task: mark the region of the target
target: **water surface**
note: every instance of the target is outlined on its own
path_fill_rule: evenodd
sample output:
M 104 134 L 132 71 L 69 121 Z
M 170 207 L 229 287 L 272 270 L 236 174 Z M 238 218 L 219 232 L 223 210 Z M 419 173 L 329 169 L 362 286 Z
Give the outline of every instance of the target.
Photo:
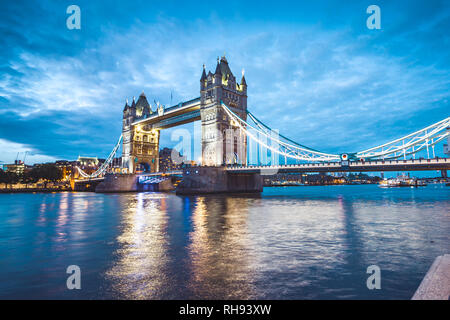
M 374 185 L 357 186 L 289 187 L 265 188 L 261 196 L 230 196 L 220 195 L 185 197 L 164 193 L 97 194 L 92 193 L 14 194 L 0 194 L 0 298 L 63 299 L 369 299 L 410 299 L 436 256 L 450 252 L 450 188 L 442 185 L 431 185 L 427 187 L 382 189 Z M 67 290 L 66 285 L 66 267 L 77 264 L 81 269 L 81 290 Z M 367 267 L 374 264 L 381 268 L 381 290 L 367 290 Z

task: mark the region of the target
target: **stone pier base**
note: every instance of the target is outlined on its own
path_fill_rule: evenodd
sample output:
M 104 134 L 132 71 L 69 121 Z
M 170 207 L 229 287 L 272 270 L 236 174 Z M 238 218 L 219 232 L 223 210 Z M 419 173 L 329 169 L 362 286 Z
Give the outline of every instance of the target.
M 260 193 L 263 189 L 262 179 L 259 173 L 228 173 L 225 169 L 225 167 L 191 167 L 183 169 L 183 178 L 179 185 L 177 186 L 176 191 L 177 194 L 197 194 L 220 193 Z
M 137 176 L 133 174 L 107 174 L 103 182 L 102 182 L 96 187 L 95 192 L 101 193 L 122 192 L 127 192 L 138 191 Z

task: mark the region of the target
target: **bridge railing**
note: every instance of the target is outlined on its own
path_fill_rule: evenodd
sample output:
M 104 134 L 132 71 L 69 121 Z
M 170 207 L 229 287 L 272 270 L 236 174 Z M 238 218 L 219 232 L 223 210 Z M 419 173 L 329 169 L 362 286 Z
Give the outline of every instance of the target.
M 432 163 L 436 164 L 443 163 L 450 163 L 450 158 L 440 157 L 434 157 L 436 158 L 424 159 L 426 158 L 399 160 L 380 160 L 364 161 L 358 160 L 349 162 L 347 166 L 367 166 L 384 165 L 407 164 L 413 164 Z M 289 164 L 269 165 L 236 165 L 232 164 L 227 166 L 228 169 L 233 170 L 262 169 L 273 168 L 301 168 L 324 167 L 340 167 L 342 166 L 341 162 L 320 162 L 318 163 Z

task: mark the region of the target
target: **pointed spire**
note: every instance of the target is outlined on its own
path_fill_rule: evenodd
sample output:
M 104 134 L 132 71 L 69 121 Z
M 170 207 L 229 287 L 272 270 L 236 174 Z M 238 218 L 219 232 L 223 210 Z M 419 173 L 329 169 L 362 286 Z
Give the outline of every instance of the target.
M 220 60 L 218 56 L 217 58 L 217 64 L 215 72 L 215 75 L 219 75 L 223 74 L 221 72 L 220 64 Z
M 202 81 L 206 80 L 207 76 L 206 77 L 205 64 L 203 64 L 203 70 L 202 75 L 200 80 Z
M 226 63 L 228 63 L 226 58 L 226 54 L 225 51 L 222 57 L 221 60 L 222 61 Z
M 139 97 L 136 103 L 136 107 L 145 107 L 143 108 L 149 107 L 149 104 L 144 93 L 145 92 L 142 92 Z
M 124 107 L 124 111 L 126 111 L 129 107 L 128 103 L 128 99 L 126 99 L 126 103 Z
M 136 107 L 135 98 L 133 95 L 133 99 L 131 107 L 134 108 Z
M 243 85 L 247 86 L 245 78 L 245 71 L 243 68 L 242 71 L 241 85 Z

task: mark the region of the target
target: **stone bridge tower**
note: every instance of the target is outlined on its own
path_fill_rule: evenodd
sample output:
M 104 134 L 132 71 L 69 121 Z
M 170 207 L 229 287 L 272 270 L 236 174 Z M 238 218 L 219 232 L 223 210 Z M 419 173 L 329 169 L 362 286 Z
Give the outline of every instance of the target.
M 202 164 L 209 166 L 219 166 L 225 164 L 246 164 L 247 160 L 247 140 L 246 135 L 227 115 L 221 106 L 221 100 L 235 113 L 242 119 L 246 121 L 247 115 L 247 86 L 243 71 L 240 84 L 237 82 L 235 77 L 231 71 L 225 56 L 218 58 L 215 72 L 206 74 L 205 68 L 203 65 L 203 71 L 200 81 L 201 103 L 202 147 Z
M 123 111 L 123 127 L 122 132 L 123 136 L 122 155 L 122 166 L 128 170 L 128 173 L 134 173 L 138 170 L 153 172 L 157 172 L 159 169 L 159 131 L 139 125 L 133 125 L 134 122 L 144 119 L 153 114 L 151 107 L 148 102 L 144 93 L 139 96 L 137 103 L 134 99 L 130 107 L 127 102 Z

